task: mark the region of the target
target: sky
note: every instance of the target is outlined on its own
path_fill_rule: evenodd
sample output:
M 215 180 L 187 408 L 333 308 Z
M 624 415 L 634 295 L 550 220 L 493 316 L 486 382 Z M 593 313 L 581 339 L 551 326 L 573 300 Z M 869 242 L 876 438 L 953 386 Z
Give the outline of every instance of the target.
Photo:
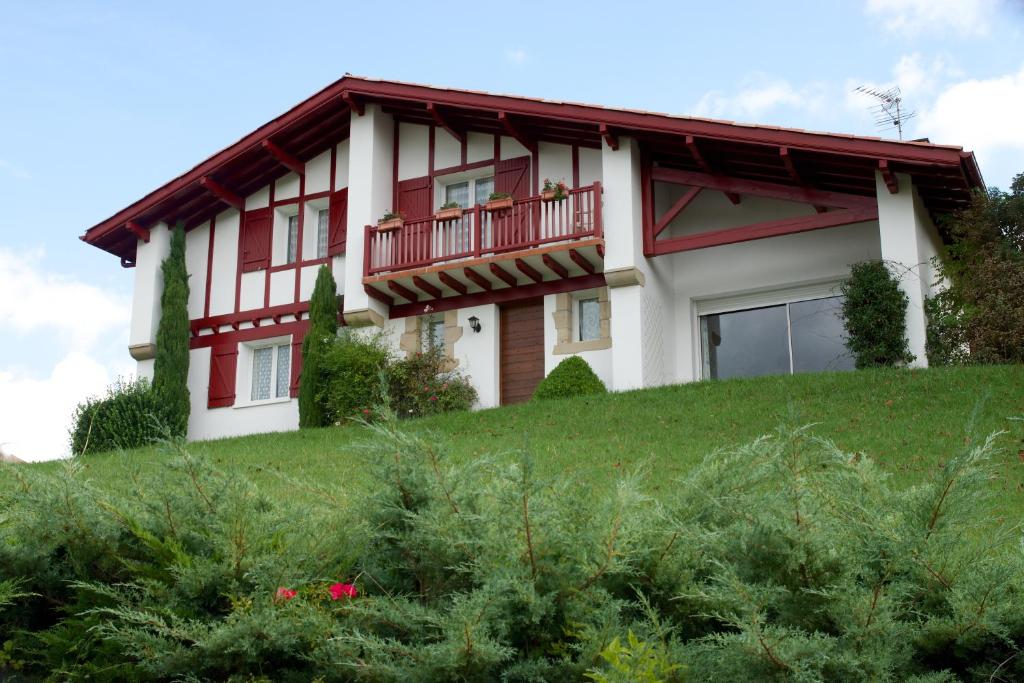
M 858 86 L 901 87 L 907 108 L 917 112 L 903 134 L 975 150 L 987 184 L 1005 188 L 1024 163 L 1024 0 L 862 0 L 581 3 L 489 3 L 201 2 L 0 2 L 0 449 L 30 461 L 66 456 L 68 427 L 75 404 L 135 369 L 127 351 L 133 270 L 121 268 L 117 258 L 77 240 L 84 231 L 349 72 L 357 75 L 766 124 L 867 135 L 895 136 L 875 129 L 868 100 L 852 91 Z

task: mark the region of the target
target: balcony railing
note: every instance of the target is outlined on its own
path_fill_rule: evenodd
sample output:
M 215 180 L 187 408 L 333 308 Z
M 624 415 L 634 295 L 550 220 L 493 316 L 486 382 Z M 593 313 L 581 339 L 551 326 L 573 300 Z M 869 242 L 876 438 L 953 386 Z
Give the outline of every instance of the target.
M 593 185 L 569 190 L 567 198 L 557 201 L 544 201 L 540 195 L 516 201 L 511 208 L 490 211 L 480 204 L 465 210 L 461 218 L 440 221 L 430 217 L 407 221 L 398 229 L 380 230 L 375 226 L 366 226 L 364 240 L 364 274 L 371 275 L 423 267 L 445 262 L 523 250 L 551 243 L 602 236 L 601 205 L 601 183 L 596 181 Z

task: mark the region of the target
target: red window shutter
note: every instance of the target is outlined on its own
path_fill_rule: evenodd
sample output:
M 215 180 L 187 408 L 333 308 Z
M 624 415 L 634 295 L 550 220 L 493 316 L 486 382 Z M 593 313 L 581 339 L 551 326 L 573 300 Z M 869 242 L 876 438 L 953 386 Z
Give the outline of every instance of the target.
M 289 393 L 292 398 L 298 397 L 299 386 L 302 366 L 302 347 L 305 333 L 295 333 L 292 338 L 291 357 L 291 373 Z
M 212 347 L 211 352 L 210 379 L 208 397 L 208 408 L 228 407 L 234 404 L 238 349 L 237 344 Z
M 531 195 L 530 186 L 530 157 L 523 156 L 496 162 L 495 167 L 495 177 L 494 182 L 495 192 L 508 194 L 518 200 L 526 199 Z
M 242 259 L 242 272 L 249 272 L 269 268 L 271 251 L 272 227 L 272 217 L 271 208 L 265 208 L 248 211 L 243 214 L 241 233 Z
M 397 193 L 396 210 L 402 214 L 406 220 L 415 220 L 425 218 L 431 215 L 432 197 L 432 189 L 429 175 L 423 177 L 410 179 L 398 182 Z
M 345 188 L 330 194 L 328 221 L 329 225 L 328 244 L 328 255 L 332 256 L 345 253 L 347 236 L 347 212 L 348 190 Z

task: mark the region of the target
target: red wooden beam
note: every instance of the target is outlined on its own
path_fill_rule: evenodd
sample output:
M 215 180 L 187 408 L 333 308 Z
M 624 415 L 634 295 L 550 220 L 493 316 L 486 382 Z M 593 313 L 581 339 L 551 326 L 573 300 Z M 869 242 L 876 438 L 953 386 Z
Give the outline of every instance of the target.
M 490 263 L 489 268 L 490 272 L 497 277 L 502 280 L 511 287 L 515 287 L 518 283 L 516 278 L 511 274 L 499 266 L 495 263 Z
M 542 255 L 542 259 L 545 266 L 559 277 L 563 279 L 567 278 L 569 275 L 568 269 L 549 254 L 546 253 Z
M 571 260 L 588 274 L 595 274 L 595 266 L 581 253 L 575 249 L 569 249 L 569 255 Z
M 599 125 L 599 132 L 608 146 L 613 150 L 618 150 L 619 146 L 618 137 L 610 131 L 609 127 L 603 123 Z
M 466 134 L 452 126 L 450 121 L 445 118 L 437 106 L 429 101 L 426 105 L 427 110 L 437 125 L 444 129 L 453 137 L 461 143 L 465 142 L 466 138 Z
M 684 142 L 693 159 L 702 170 L 708 174 L 714 174 L 714 170 L 702 154 L 698 145 L 696 139 L 693 135 L 686 135 Z M 731 203 L 735 205 L 740 204 L 740 197 L 738 193 L 727 191 L 724 193 Z
M 419 289 L 434 298 L 440 298 L 442 295 L 442 290 L 420 276 L 413 276 L 412 280 L 414 285 Z
M 463 283 L 455 278 L 455 277 L 444 271 L 440 271 L 438 274 L 440 281 L 445 285 L 459 294 L 464 295 L 468 293 L 468 287 Z
M 499 110 L 498 115 L 499 122 L 508 134 L 516 140 L 532 153 L 537 152 L 537 143 L 534 139 L 522 132 L 522 130 L 515 125 L 506 112 Z
M 280 163 L 294 172 L 299 175 L 304 175 L 305 167 L 301 161 L 287 152 L 273 141 L 266 139 L 261 142 L 261 147 L 265 150 Z
M 655 238 L 668 227 L 668 226 L 696 197 L 704 188 L 695 186 L 680 197 L 656 223 L 653 229 L 653 235 Z
M 802 187 L 808 187 L 797 170 L 793 157 L 788 147 L 783 146 L 779 148 L 779 154 L 784 166 L 794 183 Z M 828 209 L 821 205 L 814 205 L 814 208 L 817 213 L 823 213 Z
M 515 261 L 516 267 L 525 275 L 536 282 L 543 282 L 543 275 L 526 261 L 518 257 Z
M 340 95 L 341 100 L 347 104 L 350 109 L 360 116 L 364 114 L 364 108 L 362 100 L 350 92 L 348 91 L 343 91 Z
M 418 296 L 413 292 L 396 281 L 390 279 L 387 283 L 388 288 L 393 292 L 413 303 L 418 302 Z
M 128 221 L 125 226 L 128 231 L 129 232 L 146 243 L 150 242 L 150 231 L 133 221 Z
M 241 197 L 224 187 L 208 176 L 203 176 L 199 182 L 201 186 L 222 201 L 235 208 L 241 211 L 244 207 L 244 201 Z
M 598 255 L 602 259 L 604 259 L 605 253 L 605 248 L 603 243 L 596 245 L 595 249 Z
M 467 278 L 485 291 L 491 291 L 493 286 L 490 280 L 483 276 L 473 269 L 469 267 L 464 267 L 464 273 Z
M 654 245 L 653 252 L 647 256 L 659 255 L 786 235 L 874 220 L 878 218 L 877 207 L 838 210 L 815 215 L 766 221 L 740 227 L 709 231 L 697 234 L 658 241 Z
M 740 179 L 659 167 L 651 169 L 652 180 L 662 181 L 693 186 L 698 186 L 725 192 L 733 192 L 839 208 L 867 208 L 875 205 L 875 198 L 851 194 L 818 190 L 811 188 L 797 188 L 787 185 L 762 181 Z
M 369 285 L 364 285 L 364 289 L 368 296 L 385 304 L 389 307 L 393 305 L 394 301 L 391 297 L 385 294 L 376 288 Z
M 889 166 L 889 162 L 883 159 L 878 161 L 878 167 L 890 194 L 897 194 L 899 190 L 899 186 L 898 182 Z

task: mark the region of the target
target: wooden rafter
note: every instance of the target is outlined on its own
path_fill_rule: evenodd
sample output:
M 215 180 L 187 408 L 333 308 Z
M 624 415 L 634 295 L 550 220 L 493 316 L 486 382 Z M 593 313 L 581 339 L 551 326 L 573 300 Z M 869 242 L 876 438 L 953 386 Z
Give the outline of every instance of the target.
M 226 188 L 208 176 L 203 176 L 199 182 L 201 186 L 222 201 L 239 210 L 243 210 L 244 204 L 244 200 L 240 196 Z
M 653 230 L 654 237 L 656 237 L 667 228 L 672 221 L 691 203 L 704 188 L 698 186 L 692 187 L 677 200 L 655 224 Z
M 613 134 L 606 124 L 599 124 L 599 132 L 608 146 L 614 151 L 619 149 L 619 143 L 617 135 Z
M 515 287 L 518 283 L 516 277 L 495 263 L 489 263 L 489 269 L 491 273 L 506 283 L 509 287 Z
M 696 139 L 693 135 L 686 135 L 684 141 L 689 152 L 695 163 L 707 174 L 712 175 L 716 172 L 705 158 L 701 151 Z M 735 205 L 740 204 L 740 195 L 734 192 L 726 191 L 724 193 L 731 203 Z
M 528 150 L 532 153 L 537 152 L 537 142 L 531 137 L 526 134 L 514 123 L 506 112 L 500 111 L 498 114 L 498 120 L 508 135 L 516 140 Z
M 150 231 L 133 221 L 128 221 L 125 226 L 128 231 L 139 239 L 146 243 L 150 242 Z
M 464 273 L 467 278 L 479 287 L 485 291 L 491 291 L 493 287 L 492 282 L 472 268 L 471 267 L 464 268 Z
M 358 115 L 362 116 L 365 111 L 362 100 L 353 94 L 347 91 L 343 91 L 340 95 L 340 99 L 347 104 L 349 108 Z
M 304 175 L 305 171 L 305 166 L 300 160 L 269 139 L 261 141 L 261 147 L 280 163 L 287 168 L 299 175 Z
M 441 127 L 462 144 L 466 139 L 466 133 L 452 125 L 451 119 L 444 116 L 436 104 L 431 102 L 426 104 L 427 110 L 437 125 Z
M 523 259 L 517 258 L 515 261 L 516 267 L 525 275 L 534 281 L 539 283 L 543 281 L 543 275 L 536 269 Z
M 888 161 L 883 159 L 878 161 L 878 167 L 883 179 L 890 194 L 897 194 L 899 190 L 899 184 L 889 165 Z
M 418 296 L 413 292 L 395 280 L 389 280 L 387 284 L 388 288 L 397 295 L 409 301 L 414 303 L 418 301 Z
M 468 293 L 468 287 L 463 283 L 450 274 L 444 271 L 439 271 L 438 276 L 439 280 L 446 286 L 455 291 L 460 295 L 464 295 Z
M 442 294 L 442 290 L 433 284 L 423 278 L 415 275 L 412 279 L 413 285 L 433 298 L 440 298 Z
M 595 274 L 595 267 L 582 253 L 575 249 L 569 249 L 569 258 L 578 266 L 588 274 Z
M 569 275 L 568 269 L 549 254 L 546 253 L 542 255 L 542 261 L 547 268 L 560 278 L 563 279 L 567 278 Z
M 385 304 L 389 307 L 393 305 L 394 301 L 391 297 L 385 294 L 376 288 L 369 285 L 364 285 L 364 288 L 368 296 Z
M 794 183 L 802 187 L 806 187 L 807 185 L 802 178 L 796 167 L 794 159 L 788 147 L 783 146 L 779 148 L 779 153 L 783 164 Z M 814 208 L 817 213 L 824 213 L 827 209 L 821 205 L 814 205 Z

